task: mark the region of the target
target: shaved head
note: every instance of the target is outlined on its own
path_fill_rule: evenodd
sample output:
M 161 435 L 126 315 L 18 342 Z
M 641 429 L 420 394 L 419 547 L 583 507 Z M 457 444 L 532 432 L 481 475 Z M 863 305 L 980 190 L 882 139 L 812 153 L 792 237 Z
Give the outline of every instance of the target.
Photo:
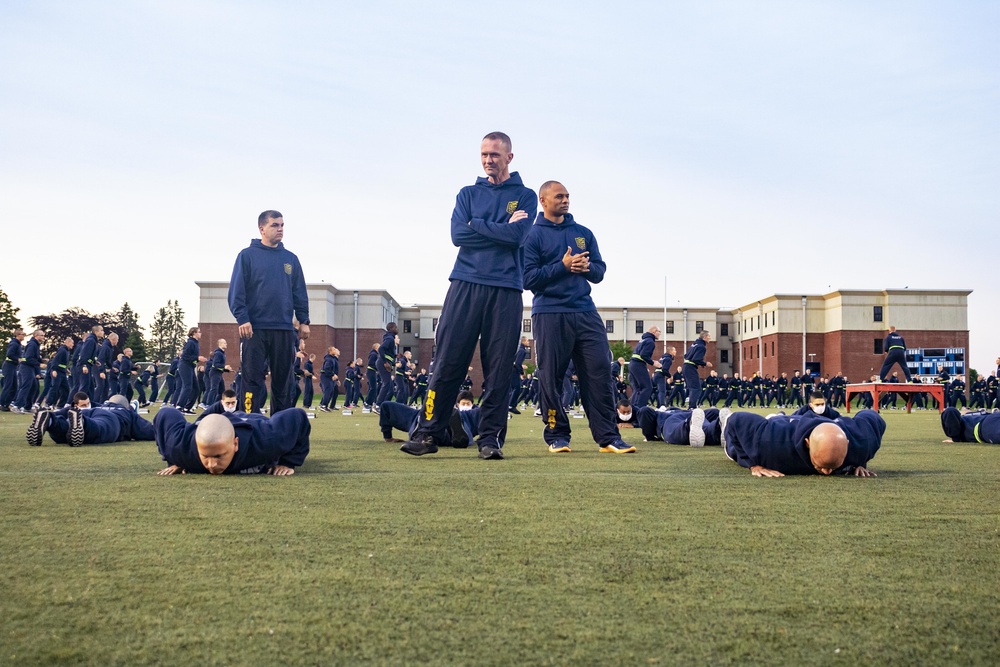
M 556 186 L 564 187 L 560 182 L 552 180 L 543 183 L 539 189 L 539 197 L 542 197 L 546 195 L 550 189 Z
M 813 465 L 820 473 L 828 475 L 841 467 L 845 461 L 848 449 L 848 440 L 846 434 L 837 424 L 830 422 L 824 422 L 816 427 L 806 441 L 809 447 L 810 459 Z
M 203 465 L 209 473 L 215 475 L 222 474 L 229 466 L 238 450 L 238 443 L 232 423 L 225 416 L 217 414 L 211 414 L 204 417 L 197 427 L 195 434 L 195 438 L 199 456 Z

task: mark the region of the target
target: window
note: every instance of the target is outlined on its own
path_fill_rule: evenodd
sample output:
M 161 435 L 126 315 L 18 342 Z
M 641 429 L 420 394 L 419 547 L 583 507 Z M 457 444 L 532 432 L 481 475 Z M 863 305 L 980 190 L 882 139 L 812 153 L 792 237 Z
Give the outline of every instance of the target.
M 638 335 L 644 333 L 645 328 L 644 324 L 644 320 L 635 320 L 635 331 Z
M 403 347 L 403 352 L 412 352 L 411 347 L 407 346 Z
M 737 335 L 739 336 L 741 333 L 741 322 L 737 322 Z
M 695 326 L 696 334 L 700 334 L 704 329 L 704 321 L 696 321 Z
M 883 322 L 883 306 L 873 306 L 873 321 L 878 322 Z
M 666 321 L 665 324 L 665 329 L 664 333 L 669 334 L 673 334 L 674 332 L 674 322 L 672 321 Z
M 605 321 L 606 331 L 608 333 L 614 333 L 614 320 L 607 320 Z
M 720 353 L 720 362 L 723 363 L 729 363 L 729 351 L 727 350 L 721 350 Z
M 757 329 L 760 329 L 761 327 L 761 317 L 759 314 L 757 317 Z
M 433 318 L 432 321 L 432 332 L 436 332 L 436 331 L 438 324 L 439 319 L 437 318 Z
M 883 354 L 883 338 L 874 338 L 874 354 L 879 355 Z
M 766 359 L 767 355 L 767 346 L 765 342 L 763 350 L 763 355 Z
M 775 356 L 775 343 L 773 340 L 771 343 L 771 355 L 772 357 Z
M 403 333 L 411 333 L 412 325 L 412 320 L 403 320 Z
M 729 335 L 729 328 L 728 323 L 722 323 L 720 326 L 720 336 L 723 336 L 728 337 Z
M 756 347 L 757 347 L 757 357 L 760 358 L 761 356 L 761 347 L 759 343 L 758 343 Z
M 530 333 L 531 331 L 531 320 L 530 318 L 528 319 L 523 319 L 522 330 L 525 333 Z

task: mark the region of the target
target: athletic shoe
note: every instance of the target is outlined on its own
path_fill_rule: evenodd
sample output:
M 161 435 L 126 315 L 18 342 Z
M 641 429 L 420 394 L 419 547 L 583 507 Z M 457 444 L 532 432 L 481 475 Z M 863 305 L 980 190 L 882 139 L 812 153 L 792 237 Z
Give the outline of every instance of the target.
M 68 436 L 70 447 L 78 447 L 84 444 L 85 434 L 83 417 L 78 410 L 70 410 L 68 414 L 69 422 L 69 429 Z
M 140 406 L 139 402 L 138 400 L 134 400 L 129 403 L 129 404 L 133 411 L 137 412 Z
M 564 441 L 557 441 L 549 445 L 548 449 L 550 453 L 569 453 L 572 451 L 570 447 L 568 442 Z
M 534 412 L 534 416 L 536 417 L 540 417 L 542 414 L 542 412 L 540 408 L 537 408 Z
M 27 441 L 30 446 L 39 446 L 42 444 L 43 436 L 49 425 L 51 413 L 49 410 L 39 410 L 35 415 L 26 433 L 26 437 Z
M 485 460 L 503 460 L 504 456 L 500 448 L 489 446 L 482 446 L 479 451 L 479 458 Z
M 416 456 L 421 456 L 427 454 L 432 454 L 437 452 L 438 448 L 432 436 L 426 435 L 416 440 L 408 440 L 401 446 L 400 451 Z
M 726 430 L 729 418 L 730 418 L 733 412 L 729 409 L 722 409 L 719 414 L 720 432 L 720 443 L 724 452 L 728 453 L 726 447 L 727 444 L 726 439 Z
M 600 447 L 599 451 L 602 453 L 614 453 L 619 454 L 634 453 L 638 450 L 633 446 L 629 445 L 620 439 L 618 439 L 611 443 Z
M 512 414 L 519 415 L 522 413 L 515 407 L 511 408 L 509 408 L 509 412 Z
M 705 417 L 704 410 L 697 408 L 691 411 L 691 416 L 689 426 L 689 443 L 691 447 L 704 447 L 706 440 L 703 428 Z
M 371 408 L 371 411 L 375 413 L 376 414 L 380 414 L 380 410 L 379 406 L 375 406 Z

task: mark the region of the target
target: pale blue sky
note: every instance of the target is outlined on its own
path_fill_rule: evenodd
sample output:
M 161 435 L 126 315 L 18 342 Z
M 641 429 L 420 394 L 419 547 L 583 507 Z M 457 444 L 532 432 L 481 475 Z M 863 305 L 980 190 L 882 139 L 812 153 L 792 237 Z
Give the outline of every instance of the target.
M 734 307 L 773 293 L 820 293 L 839 288 L 969 288 L 974 368 L 989 369 L 1000 350 L 1000 290 L 991 273 L 1000 235 L 1000 2 L 511 2 L 507 3 L 113 2 L 94 3 L 6 0 L 0 9 L 0 200 L 15 222 L 0 267 L 0 285 L 26 316 L 77 305 L 99 313 L 130 301 L 148 327 L 155 309 L 176 297 L 195 322 L 198 280 L 227 280 L 237 251 L 256 235 L 256 215 L 268 207 L 285 213 L 287 246 L 301 258 L 307 279 L 349 288 L 386 288 L 403 304 L 441 302 L 454 256 L 447 228 L 456 191 L 479 176 L 479 138 L 500 129 L 513 137 L 516 169 L 530 186 L 555 178 L 568 185 L 575 217 L 595 231 L 610 269 L 594 298 L 605 305 L 661 305 L 666 274 L 671 304 Z

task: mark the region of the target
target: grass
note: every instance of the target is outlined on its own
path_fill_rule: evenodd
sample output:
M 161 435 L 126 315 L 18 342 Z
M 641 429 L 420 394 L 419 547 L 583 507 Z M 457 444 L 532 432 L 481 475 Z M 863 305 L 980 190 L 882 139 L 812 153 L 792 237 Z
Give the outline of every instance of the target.
M 506 462 L 483 462 L 470 450 L 449 450 L 416 460 L 381 442 L 374 415 L 322 415 L 314 421 L 312 454 L 295 477 L 156 477 L 161 464 L 152 442 L 71 448 L 52 444 L 30 449 L 22 438 L 29 418 L 2 413 L 0 424 L 2 515 L 0 519 L 0 664 L 188 665 L 381 664 L 535 665 L 996 664 L 1000 659 L 1000 518 L 998 508 L 1000 446 L 943 444 L 937 413 L 887 413 L 887 437 L 872 464 L 878 479 L 800 478 L 757 479 L 725 458 L 718 448 L 695 449 L 642 441 L 635 430 L 624 437 L 640 447 L 637 455 L 598 454 L 581 420 L 574 420 L 574 454 L 550 455 L 540 443 L 540 421 L 526 414 L 511 420 Z

